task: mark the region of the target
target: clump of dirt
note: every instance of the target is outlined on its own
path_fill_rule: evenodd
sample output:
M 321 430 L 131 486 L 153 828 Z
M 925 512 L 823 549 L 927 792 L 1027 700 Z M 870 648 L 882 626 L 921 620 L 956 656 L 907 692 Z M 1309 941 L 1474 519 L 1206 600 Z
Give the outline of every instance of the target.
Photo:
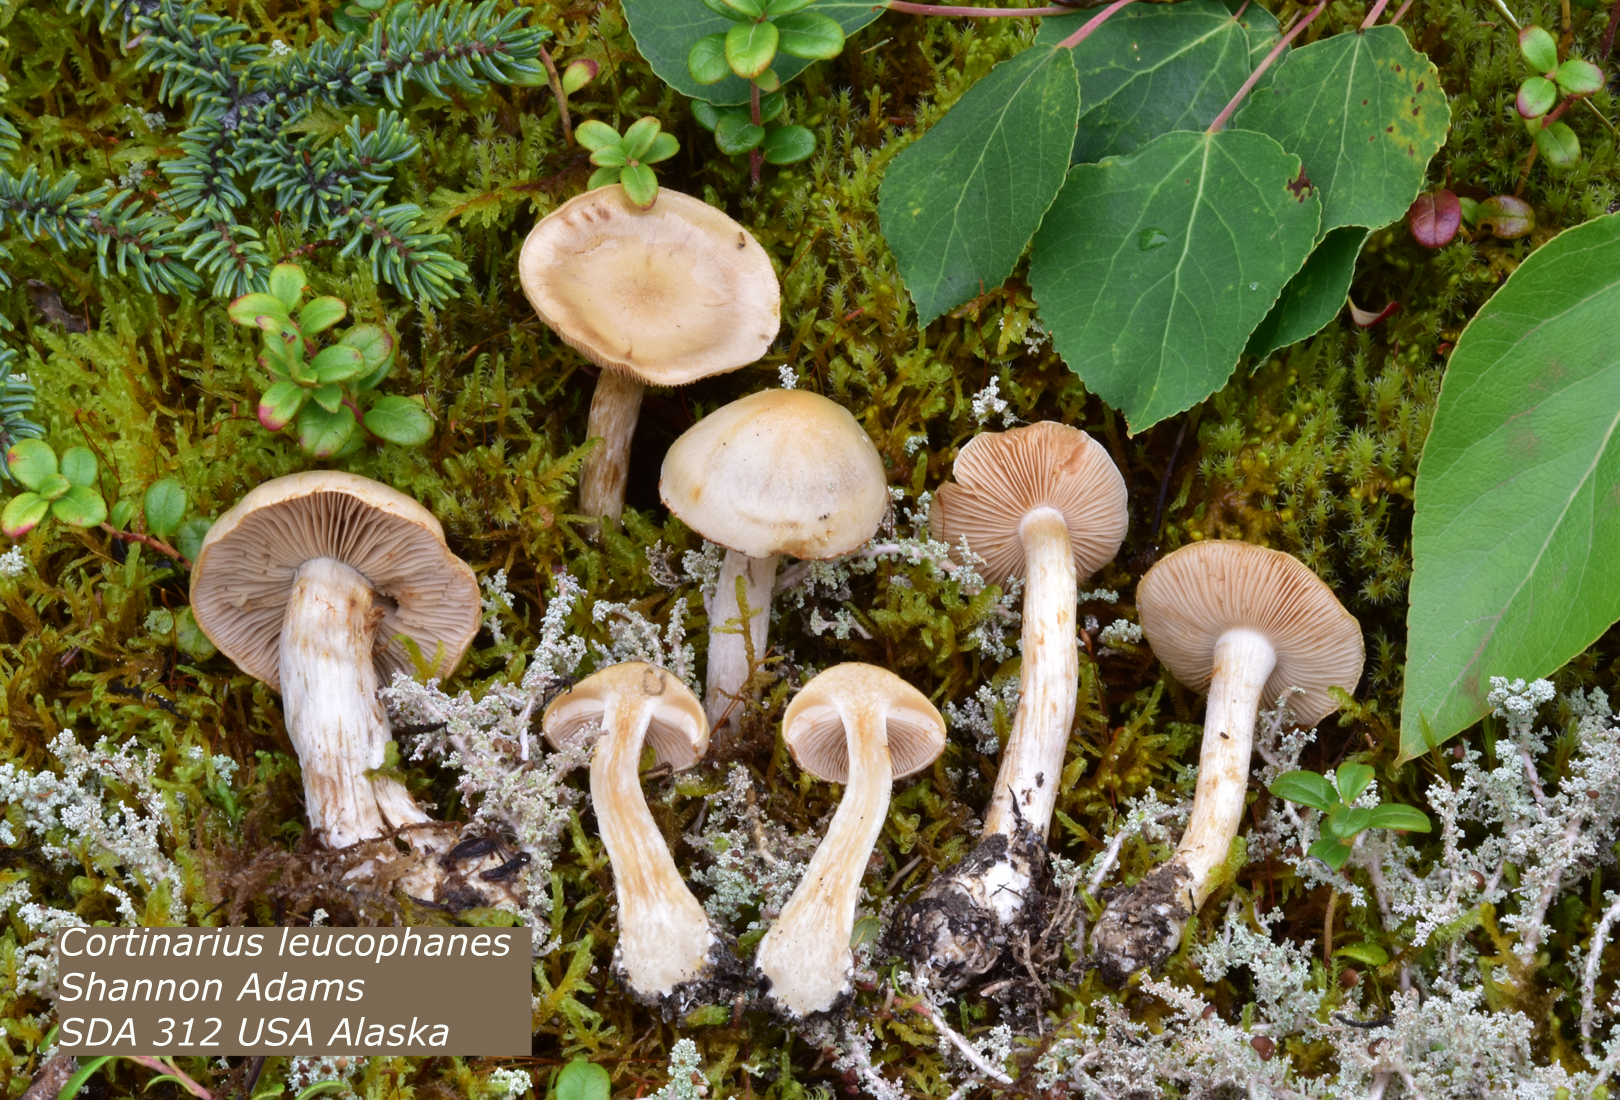
M 1106 984 L 1119 989 L 1135 970 L 1156 968 L 1169 958 L 1179 944 L 1184 926 L 1191 913 L 1183 900 L 1190 872 L 1175 860 L 1155 869 L 1132 887 L 1103 892 L 1107 907 L 1093 934 L 1094 954 L 1087 962 L 1098 969 Z

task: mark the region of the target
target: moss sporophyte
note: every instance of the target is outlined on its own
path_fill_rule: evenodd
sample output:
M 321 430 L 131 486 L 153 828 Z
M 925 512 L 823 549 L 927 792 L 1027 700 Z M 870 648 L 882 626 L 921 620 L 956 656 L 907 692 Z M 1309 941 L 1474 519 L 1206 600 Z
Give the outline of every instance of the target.
M 0 21 L 0 469 L 8 546 L 0 557 L 0 1019 L 0 1098 L 177 1090 L 195 1096 L 698 1098 L 1077 1096 L 1600 1097 L 1614 1088 L 1620 779 L 1613 427 L 1620 321 L 1620 173 L 1611 54 L 1616 17 L 1604 0 L 1337 4 L 1265 0 L 1006 8 L 829 0 L 607 0 L 597 6 L 352 0 L 330 6 L 76 0 Z M 147 1056 L 74 1063 L 57 1050 L 50 937 L 72 926 L 514 924 L 533 942 L 529 1059 Z

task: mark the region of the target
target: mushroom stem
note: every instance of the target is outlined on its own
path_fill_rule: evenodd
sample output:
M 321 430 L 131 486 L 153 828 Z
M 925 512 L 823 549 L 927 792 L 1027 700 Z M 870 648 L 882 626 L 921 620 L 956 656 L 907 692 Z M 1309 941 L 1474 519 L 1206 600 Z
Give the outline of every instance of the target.
M 763 658 L 768 637 L 772 595 L 779 554 L 757 559 L 729 548 L 723 560 L 709 614 L 710 625 L 706 688 L 704 706 L 712 728 L 718 732 L 723 726 L 736 727 L 738 720 L 739 698 L 749 677 L 748 644 L 736 623 L 741 616 L 737 593 L 737 580 L 741 577 L 750 614 L 747 627 L 752 639 L 755 661 Z
M 883 710 L 876 699 L 861 699 L 839 705 L 848 738 L 849 776 L 839 807 L 827 832 L 779 919 L 760 942 L 755 964 L 771 980 L 770 997 L 799 1017 L 829 1010 L 848 989 L 853 962 L 850 945 L 861 880 L 887 815 L 892 783 L 892 769 Z
M 1277 662 L 1276 648 L 1264 634 L 1246 627 L 1225 631 L 1215 643 L 1197 785 L 1188 827 L 1171 859 L 1145 876 L 1133 889 L 1115 898 L 1100 917 L 1092 941 L 1104 979 L 1118 987 L 1134 970 L 1158 965 L 1180 944 L 1186 920 L 1198 911 L 1210 893 L 1213 871 L 1225 862 L 1243 817 L 1254 729 L 1264 688 Z
M 604 368 L 600 374 L 593 395 L 587 427 L 588 438 L 600 438 L 603 442 L 584 460 L 580 481 L 580 505 L 582 514 L 595 520 L 604 517 L 617 527 L 623 508 L 632 440 L 645 388 L 644 382 L 627 372 Z
M 717 941 L 705 912 L 685 884 L 648 808 L 640 784 L 639 759 L 663 686 L 660 681 L 658 693 L 645 693 L 633 700 L 613 699 L 601 715 L 604 731 L 594 746 L 590 771 L 591 800 L 597 816 L 600 834 L 613 868 L 620 926 L 617 961 L 630 987 L 640 995 L 668 996 L 679 984 L 701 977 L 709 968 L 709 953 Z
M 366 774 L 384 764 L 392 732 L 377 694 L 378 679 L 373 659 L 376 630 L 384 615 L 371 584 L 359 571 L 331 558 L 314 558 L 299 567 L 283 618 L 279 655 L 280 680 L 286 726 L 301 765 L 310 822 L 332 848 L 341 848 L 385 834 L 392 828 L 431 821 L 396 779 Z

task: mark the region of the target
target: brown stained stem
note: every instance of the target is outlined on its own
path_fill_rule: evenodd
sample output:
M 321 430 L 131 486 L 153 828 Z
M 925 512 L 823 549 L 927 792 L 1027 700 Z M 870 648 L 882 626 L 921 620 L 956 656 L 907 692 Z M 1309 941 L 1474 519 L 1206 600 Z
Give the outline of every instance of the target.
M 1324 927 L 1324 964 L 1330 968 L 1333 950 L 1333 927 L 1334 915 L 1337 899 L 1337 890 L 1330 887 L 1330 896 L 1327 906 Z
M 907 0 L 887 0 L 883 6 L 890 10 L 906 14 L 940 17 L 984 18 L 1052 16 L 1071 13 L 1077 9 L 1071 5 L 1054 5 L 1041 7 L 1016 9 L 989 8 L 937 5 L 911 2 Z
M 1620 24 L 1620 0 L 1614 0 L 1609 13 L 1609 21 L 1600 43 L 1597 59 L 1599 63 L 1604 63 L 1611 55 L 1616 33 L 1617 24 Z
M 1260 78 L 1297 36 L 1307 28 L 1325 9 L 1328 0 L 1320 0 L 1314 9 L 1286 34 L 1278 42 L 1240 88 L 1234 97 L 1211 123 L 1206 132 L 1214 135 L 1223 127 Z
M 1134 0 L 1115 0 L 1090 20 L 1072 35 L 1059 43 L 1057 48 L 1075 48 L 1117 11 Z
M 1374 27 L 1386 8 L 1388 0 L 1377 0 L 1361 24 L 1359 30 L 1365 31 Z
M 566 143 L 571 146 L 575 144 L 567 102 L 567 96 L 563 88 L 560 76 L 553 60 L 549 53 L 542 44 L 539 54 L 547 74 L 548 82 L 558 106 L 560 123 Z
M 191 561 L 171 545 L 153 536 L 137 532 L 122 531 L 112 527 L 109 523 L 103 522 L 98 527 L 113 537 L 126 542 L 134 542 L 148 547 L 159 553 L 178 561 L 188 568 L 192 565 Z

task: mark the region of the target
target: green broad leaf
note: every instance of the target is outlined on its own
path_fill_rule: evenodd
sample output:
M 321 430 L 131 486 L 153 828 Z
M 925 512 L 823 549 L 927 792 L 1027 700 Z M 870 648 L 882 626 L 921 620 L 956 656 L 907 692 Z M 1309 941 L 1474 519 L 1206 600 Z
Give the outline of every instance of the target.
M 754 78 L 755 85 L 759 87 L 762 93 L 771 93 L 778 92 L 782 82 L 780 77 L 774 68 L 770 68 Z
M 47 500 L 53 501 L 66 495 L 70 489 L 74 488 L 73 483 L 65 476 L 59 473 L 55 473 L 46 476 L 41 482 L 37 489 L 38 495 Z
M 0 516 L 0 529 L 11 539 L 20 539 L 39 524 L 49 512 L 52 503 L 33 492 L 24 492 L 13 498 Z
M 661 132 L 655 136 L 649 147 L 643 155 L 638 158 L 642 164 L 654 164 L 668 159 L 676 154 L 679 150 L 679 141 L 674 135 Z
M 643 165 L 632 165 L 620 170 L 620 183 L 624 190 L 626 197 L 639 209 L 645 210 L 651 207 L 656 201 L 658 189 L 657 179 L 651 168 Z
M 713 132 L 722 118 L 728 113 L 710 103 L 703 100 L 691 100 L 691 109 L 694 119 L 703 129 Z
M 1557 85 L 1568 95 L 1589 96 L 1602 89 L 1605 82 L 1604 72 L 1596 65 L 1588 61 L 1572 58 L 1561 63 L 1556 72 Z
M 1334 956 L 1349 959 L 1371 967 L 1378 967 L 1387 964 L 1389 960 L 1387 952 L 1376 944 L 1362 943 L 1343 946 L 1334 951 Z
M 749 20 L 759 19 L 766 14 L 766 6 L 763 0 L 721 0 L 725 5 Z
M 809 158 L 815 151 L 815 136 L 808 128 L 797 125 L 785 125 L 769 133 L 761 145 L 765 160 L 773 165 L 786 165 L 800 162 Z
M 1549 675 L 1594 642 L 1620 615 L 1620 587 L 1612 582 L 1620 566 L 1620 359 L 1614 334 L 1620 311 L 1620 216 L 1606 215 L 1564 232 L 1528 256 L 1467 326 L 1450 357 L 1416 482 L 1406 674 L 1402 709 L 1401 760 L 1426 752 L 1420 722 L 1426 718 L 1440 744 L 1485 715 L 1490 675 L 1532 678 Z
M 571 95 L 591 83 L 598 75 L 600 67 L 597 61 L 587 58 L 573 60 L 563 71 L 560 80 L 565 95 Z M 539 83 L 545 83 L 543 74 Z
M 1516 108 L 1521 117 L 1528 119 L 1539 118 L 1551 110 L 1557 99 L 1558 92 L 1557 85 L 1541 76 L 1532 76 L 1521 85 L 1516 98 Z
M 779 117 L 786 108 L 786 96 L 777 92 L 761 96 L 760 115 L 761 123 L 770 123 Z
M 736 112 L 723 116 L 715 130 L 716 144 L 723 154 L 730 156 L 746 153 L 758 147 L 767 135 L 763 127 L 751 123 L 747 114 Z
M 620 144 L 620 135 L 612 126 L 597 120 L 587 120 L 576 127 L 574 133 L 576 139 L 582 147 L 593 152 L 605 148 L 617 146 Z
M 328 411 L 312 400 L 304 403 L 297 416 L 297 429 L 300 445 L 305 451 L 318 458 L 330 457 L 348 444 L 356 429 L 356 421 L 352 409 L 342 404 L 334 411 Z
M 725 55 L 726 33 L 717 33 L 704 36 L 692 45 L 687 58 L 688 76 L 699 86 L 715 85 L 731 77 L 731 70 Z
M 1268 790 L 1279 798 L 1325 812 L 1338 802 L 1337 792 L 1332 783 L 1325 777 L 1312 771 L 1298 770 L 1281 774 L 1268 786 Z
M 1317 245 L 1301 270 L 1288 282 L 1277 302 L 1249 338 L 1244 352 L 1257 359 L 1315 335 L 1328 325 L 1345 306 L 1357 259 L 1370 232 L 1363 227 L 1347 226 L 1331 230 Z
M 830 17 L 813 12 L 800 12 L 772 19 L 780 34 L 779 49 L 784 53 L 794 57 L 809 60 L 824 60 L 836 57 L 841 53 L 845 42 L 845 34 L 838 22 Z
M 1364 791 L 1375 775 L 1374 769 L 1362 763 L 1349 762 L 1340 765 L 1336 772 L 1335 782 L 1340 800 L 1347 805 L 1352 802 Z
M 175 623 L 176 643 L 181 652 L 198 661 L 210 659 L 218 650 L 200 627 L 195 618 L 192 609 L 189 605 L 182 610 Z
M 177 480 L 165 478 L 155 482 L 148 488 L 144 496 L 143 509 L 147 531 L 157 537 L 165 540 L 177 529 L 184 516 L 187 504 L 187 497 L 183 488 Z
M 1061 188 L 1079 113 L 1079 87 L 1070 50 L 1037 45 L 997 65 L 924 135 L 897 155 L 880 186 L 879 222 L 916 308 L 919 327 L 1005 281 Z
M 97 475 L 97 461 L 94 454 L 89 448 L 82 446 L 75 446 L 69 448 L 62 453 L 60 461 L 60 472 L 74 486 L 91 486 L 95 484 Z
M 120 500 L 111 507 L 109 522 L 116 530 L 125 530 L 134 515 L 136 506 L 134 502 L 129 500 Z
M 81 486 L 73 486 L 61 497 L 49 504 L 53 517 L 66 524 L 82 528 L 93 527 L 105 521 L 108 516 L 107 506 L 101 495 L 92 489 Z
M 602 187 L 611 185 L 619 182 L 623 169 L 619 167 L 602 167 L 595 170 L 587 180 L 586 190 L 592 190 Z
M 323 383 L 336 383 L 350 380 L 363 372 L 367 366 L 365 357 L 360 349 L 350 345 L 338 344 L 324 349 L 318 353 L 310 365 L 311 372 Z
M 303 335 L 311 336 L 322 332 L 343 320 L 347 313 L 347 305 L 343 300 L 332 296 L 323 296 L 313 299 L 300 310 L 298 318 L 298 326 Z
M 259 422 L 268 431 L 279 432 L 297 415 L 304 402 L 309 391 L 290 381 L 274 383 L 261 397 L 257 411 Z
M 328 413 L 334 413 L 342 406 L 344 395 L 341 386 L 334 384 L 328 384 L 316 388 L 310 392 L 311 399 Z
M 1323 821 L 1322 828 L 1324 835 L 1331 835 L 1343 840 L 1349 840 L 1367 828 L 1371 819 L 1371 810 L 1366 808 L 1350 807 L 1341 805 L 1332 810 Z
M 1399 804 L 1386 804 L 1372 808 L 1368 828 L 1393 829 L 1426 833 L 1431 831 L 1432 824 L 1428 816 L 1422 811 L 1413 807 Z
M 559 1071 L 550 1100 L 608 1100 L 611 1090 L 611 1079 L 609 1073 L 602 1067 L 577 1056 Z
M 232 300 L 227 309 L 228 318 L 235 323 L 250 327 L 265 327 L 278 328 L 290 320 L 290 308 L 276 295 L 261 293 L 249 293 Z M 269 317 L 276 323 L 272 326 L 263 326 L 260 321 L 260 317 Z
M 623 10 L 638 50 L 660 78 L 684 95 L 722 106 L 748 104 L 751 94 L 750 83 L 726 72 L 718 82 L 706 85 L 695 80 L 687 64 L 692 46 L 705 36 L 728 31 L 734 21 L 707 8 L 702 0 L 624 0 Z M 882 5 L 869 0 L 817 0 L 815 10 L 837 21 L 847 36 L 871 23 L 885 11 Z M 772 65 L 782 83 L 793 80 L 812 62 L 782 54 Z
M 651 116 L 645 116 L 638 119 L 627 128 L 620 145 L 629 161 L 642 161 L 660 133 L 660 124 L 658 118 Z
M 56 1096 L 56 1100 L 73 1100 L 88 1082 L 91 1077 L 106 1063 L 112 1060 L 112 1056 L 101 1056 L 83 1062 L 62 1088 Z
M 1276 16 L 1258 4 L 1244 0 L 1223 0 L 1227 8 L 1233 12 L 1235 19 L 1248 35 L 1250 51 L 1249 68 L 1251 73 L 1260 65 L 1282 37 L 1282 32 Z M 1251 95 L 1263 90 L 1270 85 L 1276 66 L 1286 59 L 1292 47 L 1284 46 L 1276 61 L 1260 78 L 1251 90 Z
M 1194 405 L 1225 385 L 1249 337 L 1308 258 L 1316 240 L 1320 209 L 1315 192 L 1301 184 L 1299 160 L 1265 135 L 1241 131 L 1175 132 L 1158 137 L 1127 156 L 1075 167 L 1036 236 L 1030 262 L 1030 282 L 1056 349 L 1089 390 L 1124 413 L 1133 434 Z
M 764 13 L 773 18 L 799 11 L 809 6 L 814 0 L 769 0 L 764 6 Z
M 1579 162 L 1581 155 L 1580 144 L 1574 131 L 1564 122 L 1556 121 L 1534 132 L 1534 141 L 1543 158 L 1552 166 L 1558 168 L 1568 168 Z
M 269 295 L 280 301 L 284 312 L 288 314 L 296 307 L 307 285 L 307 280 L 299 267 L 293 264 L 278 264 L 272 269 L 268 282 Z
M 1291 52 L 1276 68 L 1271 88 L 1253 95 L 1232 121 L 1234 127 L 1268 134 L 1301 159 L 1306 176 L 1319 193 L 1323 205 L 1320 233 L 1345 225 L 1381 227 L 1402 216 L 1423 186 L 1428 163 L 1444 142 L 1451 114 L 1434 65 L 1410 46 L 1401 28 L 1379 25 L 1364 32 L 1333 35 Z
M 430 439 L 434 428 L 433 420 L 419 399 L 396 396 L 388 396 L 380 399 L 366 412 L 364 422 L 367 430 L 384 440 L 403 446 L 418 446 Z
M 1558 59 L 1556 41 L 1548 31 L 1536 25 L 1525 26 L 1520 32 L 1519 39 L 1521 53 L 1532 68 L 1541 73 L 1552 73 L 1559 64 Z
M 1335 838 L 1323 837 L 1312 844 L 1306 855 L 1320 860 L 1336 871 L 1342 868 L 1352 852 L 1351 846 Z
M 1137 4 L 1120 11 L 1072 50 L 1083 108 L 1072 156 L 1074 163 L 1095 162 L 1107 156 L 1125 154 L 1168 130 L 1204 130 L 1239 89 L 1251 71 L 1249 37 L 1224 4 L 1216 0 L 1185 0 L 1174 4 Z M 1095 12 L 1078 10 L 1074 15 L 1043 18 L 1035 44 L 1056 44 L 1077 30 Z
M 735 8 L 729 5 L 723 0 L 702 0 L 703 5 L 712 11 L 725 17 L 730 20 L 738 22 L 751 18 Z
M 590 160 L 594 166 L 615 168 L 621 167 L 627 163 L 629 159 L 621 146 L 614 145 L 601 148 L 591 153 Z
M 17 482 L 30 489 L 38 489 L 45 478 L 56 473 L 58 469 L 56 456 L 50 445 L 39 439 L 30 438 L 19 441 L 8 449 L 6 457 L 7 465 Z
M 739 77 L 750 79 L 762 73 L 769 68 L 777 53 L 780 35 L 775 25 L 769 22 L 757 23 L 738 23 L 727 32 L 725 39 L 725 59 L 732 73 Z
M 374 369 L 391 365 L 395 349 L 394 340 L 382 327 L 374 325 L 358 325 L 348 331 L 340 341 L 342 345 L 356 348 L 360 351 L 368 368 Z
M 195 561 L 201 549 L 203 541 L 212 525 L 213 520 L 201 517 L 193 517 L 182 522 L 177 530 L 174 545 L 188 560 Z

